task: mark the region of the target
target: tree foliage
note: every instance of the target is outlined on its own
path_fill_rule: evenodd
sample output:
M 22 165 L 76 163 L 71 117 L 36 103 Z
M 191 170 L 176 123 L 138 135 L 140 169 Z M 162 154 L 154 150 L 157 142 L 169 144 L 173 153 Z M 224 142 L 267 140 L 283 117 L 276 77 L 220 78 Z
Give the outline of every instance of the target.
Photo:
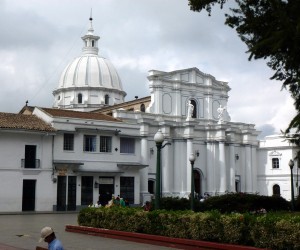
M 294 134 L 290 138 L 295 144 L 300 145 L 300 49 L 300 0 L 235 0 L 237 6 L 230 9 L 230 13 L 225 14 L 225 24 L 236 30 L 240 38 L 248 46 L 249 59 L 265 59 L 269 67 L 275 72 L 271 79 L 282 81 L 284 88 L 288 89 L 291 95 L 294 100 L 294 104 L 298 114 L 293 118 L 285 132 L 286 136 L 290 133 L 291 129 L 295 129 Z M 189 0 L 189 5 L 192 11 L 199 11 L 206 10 L 210 16 L 213 5 L 220 5 L 221 9 L 228 0 Z

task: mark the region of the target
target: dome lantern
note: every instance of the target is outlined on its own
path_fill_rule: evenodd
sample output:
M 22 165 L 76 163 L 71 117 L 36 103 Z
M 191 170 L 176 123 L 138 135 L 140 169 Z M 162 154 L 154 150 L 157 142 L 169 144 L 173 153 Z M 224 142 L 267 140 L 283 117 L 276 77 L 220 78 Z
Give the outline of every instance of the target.
M 84 47 L 82 48 L 82 52 L 85 54 L 93 54 L 98 55 L 98 50 L 99 52 L 98 45 L 98 41 L 100 38 L 99 36 L 95 36 L 94 33 L 93 25 L 92 24 L 93 18 L 91 17 L 89 18 L 90 22 L 90 27 L 86 35 L 82 37 L 82 39 L 84 43 Z

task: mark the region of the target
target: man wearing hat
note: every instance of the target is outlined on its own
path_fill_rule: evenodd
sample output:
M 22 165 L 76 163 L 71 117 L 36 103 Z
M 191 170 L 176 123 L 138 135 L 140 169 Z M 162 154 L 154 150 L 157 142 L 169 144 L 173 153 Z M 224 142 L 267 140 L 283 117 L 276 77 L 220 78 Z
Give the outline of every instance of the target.
M 52 228 L 47 226 L 48 227 L 44 227 L 41 231 L 41 235 L 40 242 L 44 241 L 48 243 L 48 250 L 64 250 L 64 249 L 61 242 L 57 239 L 54 232 Z

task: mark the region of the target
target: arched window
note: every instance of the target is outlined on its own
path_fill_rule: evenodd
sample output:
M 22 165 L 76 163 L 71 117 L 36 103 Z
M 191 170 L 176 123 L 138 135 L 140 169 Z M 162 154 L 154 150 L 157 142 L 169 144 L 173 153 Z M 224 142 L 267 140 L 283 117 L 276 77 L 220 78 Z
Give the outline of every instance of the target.
M 191 103 L 194 107 L 193 111 L 192 118 L 197 118 L 197 105 L 195 100 L 191 100 Z
M 95 43 L 93 39 L 92 41 L 92 47 L 94 47 L 94 43 Z
M 279 167 L 279 158 L 272 158 L 272 168 L 274 169 L 278 169 Z
M 81 104 L 82 102 L 82 94 L 80 92 L 78 95 L 78 103 Z
M 280 186 L 277 184 L 276 183 L 273 187 L 273 195 L 276 196 L 280 196 Z
M 107 104 L 108 106 L 109 102 L 109 95 L 105 95 L 105 104 Z
M 143 104 L 141 104 L 140 108 L 141 112 L 145 112 L 145 105 Z

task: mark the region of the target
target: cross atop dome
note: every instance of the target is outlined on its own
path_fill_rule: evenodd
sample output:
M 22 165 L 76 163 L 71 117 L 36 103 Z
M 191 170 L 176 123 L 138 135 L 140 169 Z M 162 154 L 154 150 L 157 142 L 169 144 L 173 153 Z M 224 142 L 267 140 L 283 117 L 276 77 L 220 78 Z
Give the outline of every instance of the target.
M 92 10 L 91 8 L 91 12 L 89 20 L 90 22 L 90 28 L 88 29 L 88 33 L 86 34 L 93 35 L 94 33 L 94 31 L 92 23 L 93 20 L 92 15 Z

